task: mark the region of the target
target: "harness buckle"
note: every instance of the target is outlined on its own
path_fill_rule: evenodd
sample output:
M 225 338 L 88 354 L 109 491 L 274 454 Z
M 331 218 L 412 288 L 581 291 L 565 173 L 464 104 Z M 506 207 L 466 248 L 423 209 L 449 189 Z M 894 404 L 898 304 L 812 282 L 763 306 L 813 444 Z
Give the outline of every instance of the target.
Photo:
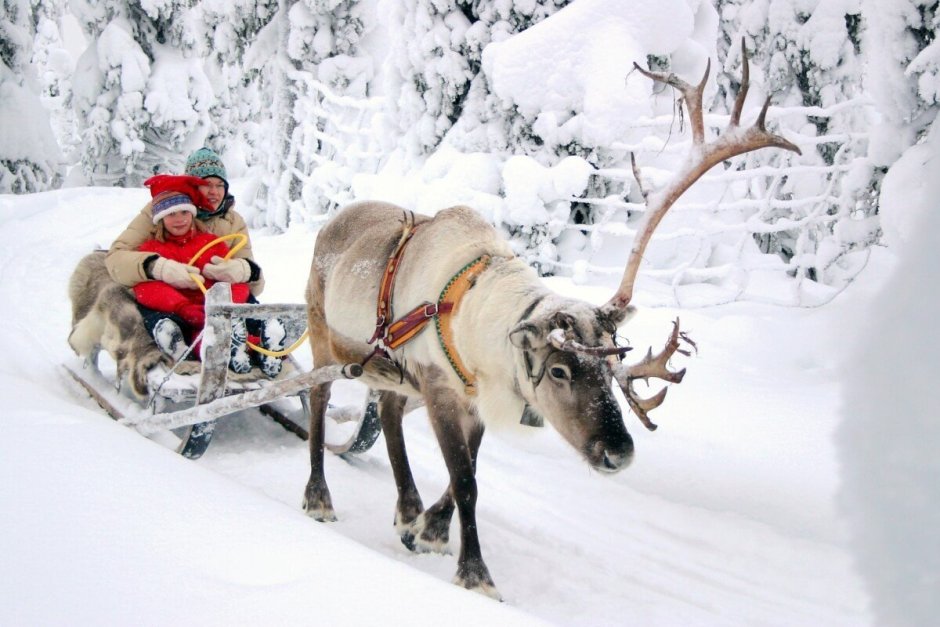
M 373 335 L 368 342 L 368 344 L 374 344 L 378 339 L 383 339 L 386 334 L 386 317 L 384 314 L 380 314 L 377 319 L 375 330 Z

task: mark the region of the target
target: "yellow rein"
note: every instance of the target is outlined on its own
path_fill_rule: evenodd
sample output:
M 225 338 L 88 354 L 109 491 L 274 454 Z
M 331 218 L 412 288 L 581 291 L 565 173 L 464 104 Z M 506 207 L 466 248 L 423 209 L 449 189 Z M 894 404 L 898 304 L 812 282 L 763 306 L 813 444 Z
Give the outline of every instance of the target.
M 216 244 L 234 239 L 239 239 L 238 243 L 229 250 L 224 259 L 228 260 L 248 243 L 248 237 L 242 233 L 233 233 L 226 235 L 217 237 L 201 248 L 190 260 L 188 265 L 194 264 L 205 252 Z M 270 357 L 280 357 L 288 355 L 304 343 L 308 336 L 308 330 L 305 330 L 299 339 L 288 348 L 278 351 L 272 351 L 257 345 L 251 342 L 247 342 L 248 346 L 257 352 Z M 190 276 L 204 294 L 208 291 L 200 275 L 191 273 Z

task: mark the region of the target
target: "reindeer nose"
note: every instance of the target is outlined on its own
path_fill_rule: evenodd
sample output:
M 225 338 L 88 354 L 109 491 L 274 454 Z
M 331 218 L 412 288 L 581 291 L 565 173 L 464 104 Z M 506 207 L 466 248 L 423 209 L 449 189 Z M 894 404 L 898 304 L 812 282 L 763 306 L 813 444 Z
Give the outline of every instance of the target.
M 618 472 L 628 467 L 632 461 L 634 452 L 634 446 L 631 438 L 627 435 L 627 439 L 618 447 L 612 447 L 607 443 L 600 441 L 596 442 L 593 447 L 593 454 L 594 466 L 598 471 L 613 473 Z
M 624 453 L 612 453 L 609 451 L 605 451 L 603 457 L 604 468 L 611 472 L 617 472 L 624 469 L 629 466 L 633 458 L 633 452 L 632 449 L 628 452 Z

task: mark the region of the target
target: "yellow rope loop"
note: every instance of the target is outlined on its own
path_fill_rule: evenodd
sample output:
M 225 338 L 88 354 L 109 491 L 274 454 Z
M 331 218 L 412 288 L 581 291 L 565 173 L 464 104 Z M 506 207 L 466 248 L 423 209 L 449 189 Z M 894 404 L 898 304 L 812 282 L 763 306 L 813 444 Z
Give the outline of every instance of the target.
M 302 345 L 308 337 L 309 332 L 306 328 L 304 332 L 298 340 L 288 348 L 278 351 L 273 351 L 256 345 L 251 342 L 247 342 L 248 346 L 257 352 L 264 355 L 272 357 L 280 357 L 285 356 L 291 353 Z
M 247 235 L 240 233 L 233 233 L 226 235 L 217 237 L 201 248 L 189 261 L 187 265 L 192 265 L 209 249 L 219 243 L 235 239 L 239 239 L 238 243 L 229 250 L 224 259 L 229 259 L 246 245 L 248 241 Z M 205 285 L 201 278 L 198 274 L 189 274 L 204 295 L 207 291 Z
M 189 261 L 189 265 L 193 264 L 209 249 L 219 243 L 234 239 L 239 239 L 238 243 L 229 250 L 224 259 L 229 259 L 240 250 L 248 243 L 248 236 L 242 233 L 234 233 L 217 237 L 201 248 Z M 272 351 L 257 345 L 251 342 L 246 343 L 252 349 L 261 354 L 272 357 L 280 357 L 288 355 L 301 346 L 305 341 L 309 334 L 307 329 L 296 342 L 286 349 L 278 351 Z M 199 274 L 189 274 L 204 295 L 207 291 L 205 284 Z
M 212 247 L 219 243 L 228 241 L 234 239 L 239 239 L 239 242 L 228 251 L 224 258 L 228 259 L 247 245 L 248 239 L 247 235 L 240 233 L 233 233 L 217 237 L 201 248 L 190 260 L 190 265 L 196 262 L 202 254 Z

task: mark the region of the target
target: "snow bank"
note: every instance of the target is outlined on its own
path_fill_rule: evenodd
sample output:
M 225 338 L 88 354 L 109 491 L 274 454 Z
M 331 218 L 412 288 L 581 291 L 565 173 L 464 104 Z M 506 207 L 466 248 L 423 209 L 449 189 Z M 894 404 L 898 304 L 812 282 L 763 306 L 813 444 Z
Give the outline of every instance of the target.
M 871 593 L 873 606 L 879 625 L 933 625 L 940 610 L 937 591 L 940 586 L 940 482 L 940 457 L 936 451 L 940 436 L 940 397 L 933 391 L 940 368 L 940 336 L 935 329 L 940 315 L 940 298 L 933 289 L 940 274 L 940 214 L 937 206 L 940 195 L 940 133 L 936 122 L 926 143 L 908 149 L 886 175 L 882 191 L 882 221 L 887 239 L 899 258 L 898 266 L 880 293 L 866 305 L 870 319 L 847 360 L 844 373 L 842 422 L 837 437 L 842 469 L 841 502 L 851 524 L 857 561 Z

